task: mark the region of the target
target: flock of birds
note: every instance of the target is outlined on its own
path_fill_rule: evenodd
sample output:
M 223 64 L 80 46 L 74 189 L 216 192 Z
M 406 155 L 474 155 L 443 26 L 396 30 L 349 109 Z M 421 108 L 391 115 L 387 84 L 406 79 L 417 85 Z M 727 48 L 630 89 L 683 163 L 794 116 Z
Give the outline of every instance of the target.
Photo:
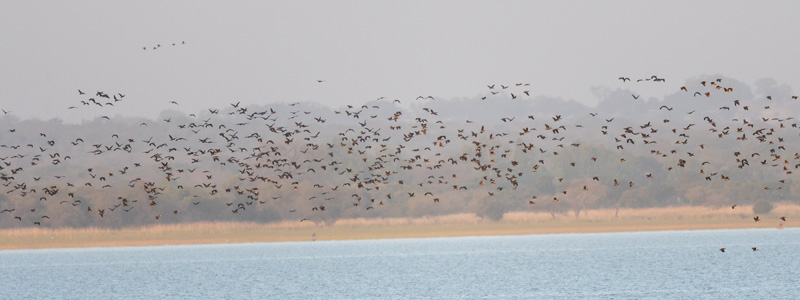
M 85 96 L 86 100 L 80 100 L 80 106 L 69 106 L 68 109 L 77 109 L 84 106 L 96 106 L 100 107 L 109 106 L 114 106 L 114 104 L 122 101 L 125 95 L 121 93 L 112 94 L 111 96 L 103 91 L 97 91 L 95 95 Z M 78 88 L 78 93 L 82 96 L 87 94 L 79 89 Z M 102 117 L 106 119 L 110 119 L 107 115 Z
M 503 197 L 536 180 L 534 176 L 552 157 L 580 147 L 582 143 L 569 134 L 575 131 L 586 131 L 611 143 L 620 154 L 614 163 L 625 164 L 625 149 L 646 147 L 655 158 L 672 160 L 667 169 L 698 167 L 703 181 L 729 181 L 732 171 L 708 161 L 693 163 L 690 159 L 706 145 L 691 142 L 691 137 L 705 133 L 722 140 L 770 145 L 760 163 L 784 177 L 800 167 L 800 153 L 790 153 L 783 145 L 787 128 L 797 128 L 792 118 L 768 118 L 754 112 L 751 118 L 734 119 L 729 123 L 689 111 L 673 111 L 674 107 L 663 105 L 657 109 L 677 117 L 637 124 L 616 124 L 614 118 L 590 112 L 594 126 L 570 123 L 559 114 L 549 116 L 519 115 L 497 116 L 504 126 L 494 127 L 468 120 L 445 119 L 429 104 L 439 100 L 431 96 L 419 96 L 415 100 L 423 109 L 408 117 L 397 105 L 402 101 L 381 97 L 374 102 L 382 105 L 347 106 L 334 112 L 338 123 L 331 122 L 299 103 L 291 103 L 286 111 L 269 108 L 254 111 L 238 102 L 178 121 L 171 118 L 156 121 L 170 128 L 166 131 L 148 131 L 148 122 L 139 123 L 140 132 L 115 132 L 106 140 L 87 141 L 84 137 L 59 137 L 43 131 L 37 137 L 26 137 L 28 144 L 8 144 L 17 131 L 14 127 L 5 129 L 0 150 L 0 180 L 8 196 L 28 199 L 29 207 L 0 207 L 0 220 L 8 214 L 20 224 L 47 225 L 50 216 L 39 213 L 44 205 L 51 215 L 61 209 L 78 209 L 95 218 L 107 218 L 146 208 L 152 220 L 161 220 L 186 211 L 160 209 L 162 201 L 177 201 L 166 197 L 167 189 L 184 191 L 193 206 L 214 205 L 231 214 L 242 214 L 255 205 L 268 205 L 285 197 L 294 197 L 292 191 L 309 189 L 313 195 L 306 200 L 307 205 L 289 210 L 300 222 L 320 220 L 317 216 L 336 203 L 345 203 L 353 210 L 374 211 L 399 199 L 421 197 L 433 205 L 458 197 L 455 193 L 480 191 L 486 197 Z M 78 89 L 79 103 L 67 109 L 77 109 L 87 106 L 111 109 L 125 99 L 125 93 L 87 92 Z M 488 84 L 488 94 L 480 100 L 496 100 L 501 96 L 511 100 L 530 96 L 530 83 Z M 733 88 L 725 86 L 721 78 L 681 87 L 690 99 L 700 95 L 707 100 L 718 94 L 733 94 Z M 654 174 L 647 170 L 640 178 L 611 178 L 588 174 L 587 178 L 613 188 L 633 188 L 638 180 L 652 180 Z M 734 99 L 719 109 L 747 111 L 779 100 L 768 96 L 764 99 Z M 745 169 L 762 154 L 732 151 L 735 169 Z M 579 190 L 564 189 L 544 201 L 558 202 L 591 190 L 585 185 Z M 81 195 L 94 194 L 99 189 L 106 199 L 102 207 L 92 207 Z M 624 83 L 648 82 L 663 83 L 666 79 L 652 76 L 634 81 L 627 77 L 618 78 Z M 582 161 L 570 161 L 569 169 L 598 162 L 598 157 L 587 157 Z M 74 165 L 72 161 L 75 155 L 88 155 L 89 166 Z M 526 195 L 526 205 L 536 205 L 544 195 Z M 303 179 L 324 176 L 325 183 Z M 59 174 L 77 169 L 83 171 L 69 176 Z M 678 127 L 677 119 L 692 120 Z M 782 178 L 776 185 L 779 190 L 785 182 Z M 65 146 L 71 155 L 62 153 Z M 143 139 L 135 136 L 152 135 Z
M 174 42 L 170 44 L 173 46 L 179 46 L 186 45 L 186 43 L 185 41 L 181 41 L 180 43 Z M 162 47 L 161 44 L 157 44 L 154 46 L 150 46 L 150 50 L 157 50 L 161 48 Z M 142 49 L 146 51 L 147 49 L 148 51 L 148 46 L 143 46 Z

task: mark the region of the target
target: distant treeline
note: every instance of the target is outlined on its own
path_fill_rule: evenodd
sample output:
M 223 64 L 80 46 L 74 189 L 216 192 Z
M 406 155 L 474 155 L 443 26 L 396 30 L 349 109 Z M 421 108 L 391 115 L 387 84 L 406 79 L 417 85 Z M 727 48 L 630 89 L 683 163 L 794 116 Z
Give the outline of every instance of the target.
M 798 131 L 795 118 L 800 104 L 789 88 L 768 80 L 759 82 L 755 90 L 732 79 L 707 77 L 687 81 L 684 88 L 660 100 L 646 97 L 647 84 L 668 84 L 664 82 L 630 82 L 629 89 L 599 92 L 600 101 L 596 108 L 558 99 L 526 97 L 511 84 L 486 99 L 425 99 L 398 101 L 383 99 L 337 109 L 306 103 L 243 106 L 236 103 L 199 112 L 164 111 L 155 120 L 112 116 L 114 111 L 82 124 L 66 124 L 58 120 L 18 120 L 13 114 L 0 117 L 0 183 L 4 184 L 0 198 L 0 228 L 35 226 L 58 227 L 116 227 L 203 221 L 242 221 L 271 222 L 291 220 L 329 223 L 340 218 L 412 217 L 466 213 L 497 220 L 509 211 L 546 211 L 554 215 L 569 212 L 580 218 L 581 210 L 593 208 L 627 208 L 699 205 L 718 207 L 796 199 L 799 193 L 793 172 L 800 166 Z

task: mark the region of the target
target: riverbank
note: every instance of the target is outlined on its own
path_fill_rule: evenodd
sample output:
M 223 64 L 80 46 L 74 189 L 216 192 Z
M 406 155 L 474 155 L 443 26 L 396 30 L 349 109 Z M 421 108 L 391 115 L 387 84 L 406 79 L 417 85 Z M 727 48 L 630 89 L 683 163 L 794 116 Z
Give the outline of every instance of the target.
M 308 222 L 287 222 L 263 224 L 241 222 L 173 224 L 117 229 L 79 228 L 25 228 L 0 230 L 0 249 L 22 249 L 133 246 L 265 242 L 311 241 L 313 236 L 318 240 L 341 240 L 504 235 L 643 231 L 754 228 L 776 228 L 782 223 L 779 217 L 784 216 L 788 221 L 783 222 L 785 227 L 796 227 L 794 220 L 800 220 L 800 206 L 793 204 L 777 204 L 770 214 L 760 216 L 761 222 L 754 222 L 751 206 L 739 206 L 735 208 L 678 207 L 635 209 L 621 209 L 617 212 L 613 209 L 591 210 L 581 212 L 577 219 L 573 213 L 551 215 L 543 212 L 509 212 L 499 221 L 484 220 L 471 214 L 462 214 L 408 219 L 404 218 L 369 219 L 342 219 L 331 225 Z

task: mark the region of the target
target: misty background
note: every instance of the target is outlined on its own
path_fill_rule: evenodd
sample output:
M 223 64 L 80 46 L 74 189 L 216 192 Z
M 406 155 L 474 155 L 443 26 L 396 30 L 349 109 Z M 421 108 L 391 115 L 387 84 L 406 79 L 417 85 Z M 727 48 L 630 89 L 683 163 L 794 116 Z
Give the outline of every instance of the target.
M 95 112 L 63 110 L 79 100 L 76 90 L 115 91 L 128 95 L 129 105 L 117 112 L 122 115 L 152 118 L 155 113 L 170 108 L 192 113 L 235 100 L 250 106 L 301 101 L 336 107 L 362 104 L 380 97 L 413 101 L 418 95 L 431 95 L 439 99 L 469 98 L 486 93 L 484 86 L 496 82 L 529 82 L 531 95 L 558 97 L 595 107 L 602 98 L 593 92 L 597 87 L 623 88 L 618 76 L 643 77 L 655 74 L 668 79 L 667 85 L 650 87 L 647 96 L 662 97 L 672 92 L 679 82 L 692 76 L 722 74 L 752 85 L 762 78 L 772 78 L 784 85 L 800 82 L 795 53 L 800 53 L 800 43 L 795 39 L 800 23 L 794 14 L 799 4 L 791 1 L 680 1 L 658 2 L 624 1 L 435 1 L 372 2 L 352 1 L 323 2 L 309 1 L 275 2 L 245 1 L 225 3 L 186 1 L 135 1 L 82 1 L 67 3 L 52 1 L 3 1 L 0 5 L 0 83 L 0 107 L 21 118 L 60 119 L 72 123 L 95 118 Z M 179 108 L 169 105 L 170 100 L 183 104 Z
M 601 105 L 593 107 L 559 98 L 525 95 L 526 83 L 496 83 L 484 97 L 441 100 L 422 97 L 406 102 L 383 98 L 360 105 L 335 108 L 308 102 L 245 106 L 237 101 L 189 114 L 176 110 L 164 110 L 155 118 L 122 117 L 114 112 L 128 103 L 127 97 L 92 91 L 80 96 L 114 104 L 78 103 L 76 110 L 106 110 L 106 114 L 75 125 L 55 118 L 44 122 L 5 115 L 1 118 L 0 173 L 4 192 L 0 197 L 0 226 L 85 226 L 116 227 L 195 221 L 306 221 L 331 223 L 341 218 L 414 217 L 469 213 L 495 220 L 512 211 L 537 211 L 581 217 L 582 210 L 601 208 L 633 208 L 695 205 L 715 207 L 756 204 L 753 212 L 740 210 L 743 218 L 768 211 L 773 202 L 792 201 L 800 192 L 793 173 L 800 166 L 795 115 L 799 104 L 791 87 L 766 78 L 751 86 L 729 77 L 693 77 L 663 99 L 646 98 L 639 92 L 668 82 L 633 77 L 625 89 L 596 89 Z
M 164 222 L 218 220 L 331 222 L 346 217 L 408 217 L 468 212 L 496 220 L 509 211 L 531 210 L 573 214 L 577 219 L 585 209 L 693 205 L 724 206 L 784 201 L 796 196 L 792 171 L 797 167 L 794 86 L 800 79 L 793 55 L 800 52 L 796 2 L 703 1 L 641 2 L 445 1 L 379 2 L 240 2 L 234 3 L 83 1 L 77 3 L 8 1 L 0 2 L 0 138 L 1 226 L 89 226 L 116 227 Z

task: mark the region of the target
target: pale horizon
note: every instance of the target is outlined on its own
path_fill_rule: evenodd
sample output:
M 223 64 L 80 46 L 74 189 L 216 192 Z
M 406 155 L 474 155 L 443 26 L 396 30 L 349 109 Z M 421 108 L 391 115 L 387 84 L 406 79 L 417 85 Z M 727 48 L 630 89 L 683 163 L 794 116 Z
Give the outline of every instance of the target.
M 694 77 L 718 75 L 734 78 L 750 85 L 768 77 L 794 88 L 800 83 L 798 63 L 787 58 L 800 51 L 800 42 L 791 37 L 800 23 L 793 14 L 800 6 L 792 2 L 771 2 L 767 5 L 743 1 L 676 2 L 592 1 L 565 2 L 475 1 L 378 3 L 344 2 L 238 3 L 234 5 L 203 2 L 79 2 L 75 3 L 11 1 L 0 4 L 0 33 L 4 38 L 2 45 L 0 107 L 21 118 L 60 119 L 74 123 L 110 114 L 151 118 L 164 109 L 176 109 L 191 113 L 240 101 L 245 105 L 268 105 L 274 103 L 311 102 L 333 107 L 357 105 L 383 97 L 411 102 L 419 95 L 442 99 L 475 98 L 487 95 L 486 84 L 530 83 L 531 97 L 545 96 L 577 101 L 588 106 L 597 105 L 596 89 L 631 89 L 617 77 L 646 78 L 654 74 L 667 80 L 662 86 L 636 87 L 645 98 L 663 98 Z M 104 110 L 66 110 L 80 101 L 77 90 L 92 93 L 99 91 L 127 94 L 126 104 Z

